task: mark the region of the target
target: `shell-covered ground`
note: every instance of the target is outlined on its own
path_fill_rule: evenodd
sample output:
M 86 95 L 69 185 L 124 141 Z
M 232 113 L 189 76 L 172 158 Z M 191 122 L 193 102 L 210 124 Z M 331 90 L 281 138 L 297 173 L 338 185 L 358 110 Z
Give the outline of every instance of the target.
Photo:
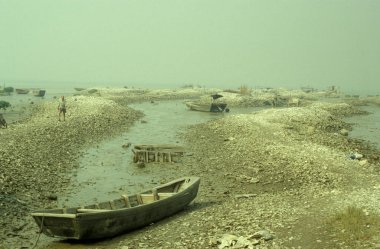
M 373 235 L 358 239 L 339 236 L 349 232 L 329 225 L 330 217 L 351 206 L 356 206 L 368 215 L 379 216 L 379 151 L 367 144 L 346 137 L 351 127 L 341 120 L 344 115 L 362 114 L 353 104 L 377 103 L 377 98 L 364 100 L 331 97 L 331 94 L 292 92 L 277 90 L 245 94 L 225 92 L 219 101 L 225 101 L 232 106 L 268 106 L 268 109 L 248 114 L 233 115 L 191 127 L 180 134 L 187 149 L 192 152 L 180 165 L 177 176 L 196 175 L 201 177 L 201 186 L 197 199 L 185 211 L 151 226 L 119 237 L 115 239 L 93 244 L 65 244 L 72 248 L 293 248 L 380 248 L 379 228 L 368 224 L 367 230 Z M 47 101 L 35 107 L 30 117 L 9 125 L 8 129 L 0 129 L 1 146 L 0 151 L 0 182 L 1 248 L 31 248 L 36 237 L 35 226 L 28 214 L 31 210 L 42 207 L 56 207 L 55 194 L 63 191 L 70 183 L 69 172 L 76 167 L 81 150 L 90 144 L 95 144 L 107 136 L 117 136 L 144 115 L 126 106 L 133 101 L 158 101 L 162 99 L 198 99 L 209 102 L 209 95 L 218 91 L 214 89 L 202 89 L 155 91 L 138 91 L 114 89 L 90 89 L 79 95 L 68 97 L 68 110 L 66 121 L 59 122 L 55 101 Z M 354 152 L 363 156 L 357 159 L 349 158 Z M 296 107 L 291 99 L 298 99 Z

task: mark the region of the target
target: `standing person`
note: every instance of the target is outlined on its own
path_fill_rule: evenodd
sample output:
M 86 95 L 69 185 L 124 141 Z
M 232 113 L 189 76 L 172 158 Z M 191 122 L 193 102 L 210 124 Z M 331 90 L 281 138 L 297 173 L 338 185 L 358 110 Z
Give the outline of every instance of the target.
M 61 113 L 63 116 L 63 121 L 65 121 L 66 105 L 66 101 L 64 97 L 65 96 L 61 96 L 61 98 L 59 102 L 58 108 L 59 114 L 59 121 L 61 121 Z

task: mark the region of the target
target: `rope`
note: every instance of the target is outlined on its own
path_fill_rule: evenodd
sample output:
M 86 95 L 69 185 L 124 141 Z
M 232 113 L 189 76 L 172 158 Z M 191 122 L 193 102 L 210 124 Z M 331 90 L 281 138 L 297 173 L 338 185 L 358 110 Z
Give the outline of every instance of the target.
M 40 230 L 36 241 L 34 247 L 33 245 L 32 249 L 36 248 L 37 245 L 41 234 L 42 232 L 44 217 L 45 216 L 42 216 Z

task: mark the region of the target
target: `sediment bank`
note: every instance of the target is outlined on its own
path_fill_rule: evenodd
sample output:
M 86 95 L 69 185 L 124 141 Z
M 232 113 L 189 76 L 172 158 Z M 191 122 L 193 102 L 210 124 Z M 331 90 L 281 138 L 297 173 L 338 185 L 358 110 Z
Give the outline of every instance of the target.
M 271 108 L 250 114 L 234 115 L 190 127 L 181 135 L 186 147 L 191 152 L 176 169 L 177 176 L 196 175 L 201 177 L 201 188 L 196 201 L 183 212 L 156 224 L 105 242 L 86 245 L 86 248 L 216 248 L 226 239 L 225 234 L 241 237 L 248 245 L 258 243 L 263 248 L 286 248 L 299 247 L 329 248 L 343 244 L 348 248 L 356 244 L 363 248 L 370 248 L 380 242 L 377 236 L 365 241 L 341 241 L 325 231 L 330 231 L 325 222 L 329 216 L 350 205 L 356 205 L 370 213 L 378 212 L 379 178 L 379 159 L 377 150 L 361 142 L 348 138 L 342 130 L 349 132 L 350 126 L 342 121 L 342 116 L 361 113 L 358 109 L 344 102 L 325 103 L 309 100 L 302 106 L 287 108 Z M 56 207 L 56 194 L 62 191 L 70 184 L 69 172 L 76 167 L 81 154 L 81 149 L 106 137 L 117 135 L 124 131 L 144 115 L 124 105 L 131 101 L 139 100 L 136 96 L 124 99 L 122 93 L 104 93 L 100 92 L 99 96 L 68 96 L 68 111 L 66 121 L 59 122 L 55 101 L 47 101 L 36 107 L 33 115 L 0 131 L 2 145 L 0 149 L 0 187 L 2 231 L 1 241 L 4 248 L 25 246 L 31 249 L 37 230 L 28 212 L 43 207 Z M 234 95 L 234 103 L 248 105 L 246 96 Z M 359 160 L 353 160 L 347 156 L 354 151 L 365 156 Z M 166 98 L 184 98 L 187 94 L 165 93 Z M 257 238 L 252 235 L 265 230 L 269 239 Z M 152 101 L 151 97 L 143 96 L 143 101 Z M 159 94 L 155 94 L 155 100 L 159 101 Z M 64 244 L 53 248 L 65 248 Z M 165 167 L 165 165 L 154 165 L 154 167 Z
M 22 121 L 9 125 L 7 129 L 0 129 L 1 138 L 0 157 L 1 172 L 0 177 L 0 193 L 1 204 L 0 209 L 2 224 L 2 241 L 6 241 L 5 248 L 10 244 L 14 246 L 20 246 L 20 234 L 24 231 L 35 229 L 30 222 L 29 212 L 35 209 L 54 206 L 57 193 L 61 193 L 70 182 L 68 173 L 77 166 L 77 159 L 80 155 L 82 149 L 89 144 L 94 144 L 104 138 L 118 134 L 124 131 L 143 115 L 142 113 L 120 105 L 110 100 L 94 97 L 75 96 L 77 97 L 67 97 L 68 108 L 65 121 L 58 121 L 57 105 L 55 101 L 47 101 L 35 106 L 32 114 Z

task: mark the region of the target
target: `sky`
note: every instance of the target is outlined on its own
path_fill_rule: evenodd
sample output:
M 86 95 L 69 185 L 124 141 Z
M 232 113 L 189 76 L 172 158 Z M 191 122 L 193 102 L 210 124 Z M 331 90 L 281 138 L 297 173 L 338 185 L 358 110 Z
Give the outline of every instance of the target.
M 250 87 L 276 87 L 295 88 L 305 86 L 321 89 L 334 85 L 347 92 L 353 91 L 371 94 L 380 94 L 380 0 L 163 0 L 159 1 L 147 0 L 0 0 L 0 83 L 8 85 L 55 85 L 66 84 L 80 86 L 102 85 L 107 86 L 161 87 L 178 87 L 191 84 L 208 87 L 237 88 L 243 85 Z

